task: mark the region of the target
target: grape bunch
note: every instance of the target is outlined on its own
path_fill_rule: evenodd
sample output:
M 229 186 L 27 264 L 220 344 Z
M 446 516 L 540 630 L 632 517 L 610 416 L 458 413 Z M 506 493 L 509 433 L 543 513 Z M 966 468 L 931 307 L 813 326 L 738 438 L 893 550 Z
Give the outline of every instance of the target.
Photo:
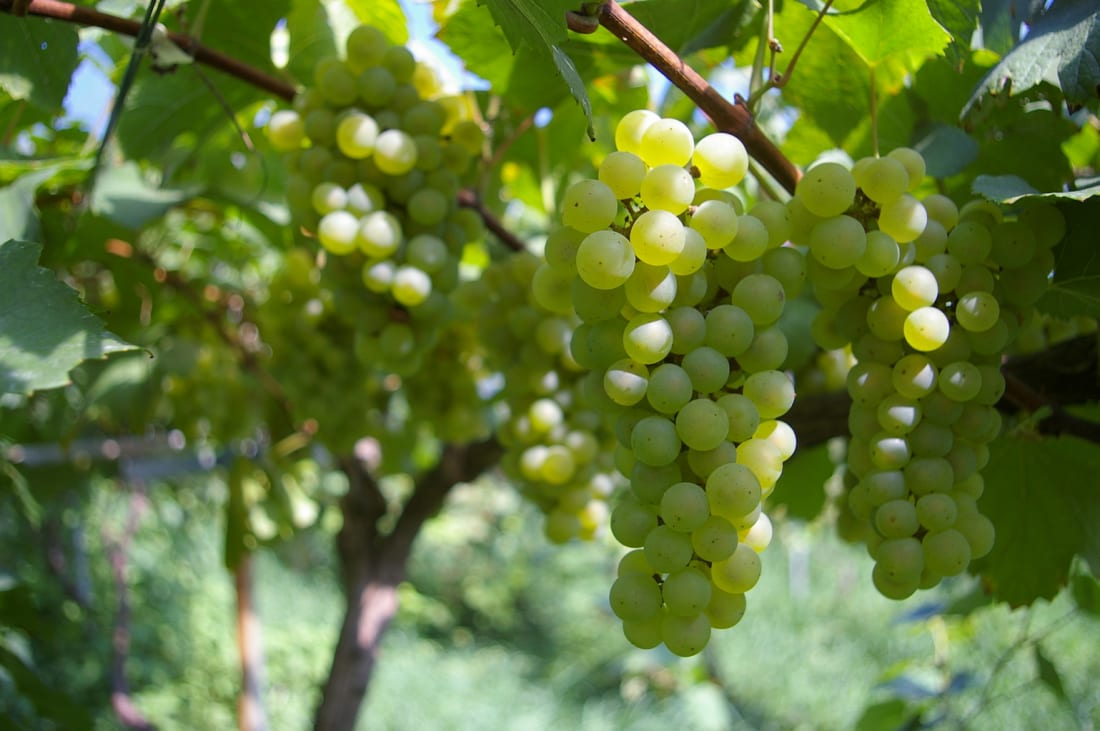
M 882 595 L 899 600 L 961 572 L 993 548 L 994 528 L 975 503 L 985 488 L 981 470 L 990 457 L 987 445 L 1001 430 L 1001 417 L 995 406 L 1006 389 L 999 362 L 1045 289 L 1054 264 L 1051 248 L 1062 238 L 1066 225 L 1057 209 L 1040 203 L 1009 215 L 989 201 L 974 200 L 959 208 L 948 198 L 937 193 L 918 200 L 913 194 L 924 176 L 924 159 L 913 149 L 899 148 L 882 157 L 861 159 L 850 169 L 836 162 L 823 162 L 811 167 L 799 183 L 790 207 L 793 240 L 809 249 L 808 276 L 822 309 L 812 326 L 815 339 L 824 348 L 850 347 L 856 361 L 846 376 L 850 396 L 846 531 L 860 535 L 875 560 L 872 581 Z
M 292 108 L 273 112 L 266 128 L 274 148 L 285 153 L 287 171 L 287 200 L 293 219 L 305 230 L 313 232 L 328 256 L 327 265 L 355 270 L 366 299 L 379 314 L 363 325 L 362 352 L 385 369 L 405 374 L 415 371 L 434 342 L 448 308 L 447 295 L 458 283 L 459 262 L 466 242 L 478 234 L 480 222 L 473 211 L 456 206 L 460 183 L 482 143 L 481 127 L 463 116 L 464 108 L 451 98 L 433 99 L 441 84 L 431 68 L 417 62 L 405 46 L 392 45 L 377 27 L 359 26 L 347 38 L 345 58 L 323 58 L 314 69 L 314 85 L 297 94 Z
M 492 263 L 477 280 L 465 283 L 454 293 L 460 320 L 477 324 L 485 368 L 501 377 L 494 397 L 500 408 L 496 433 L 505 450 L 500 466 L 522 493 L 545 513 L 545 533 L 552 542 L 562 543 L 574 538 L 591 539 L 607 521 L 607 500 L 617 483 L 610 458 L 612 437 L 597 413 L 587 407 L 579 388 L 582 370 L 572 358 L 568 345 L 578 320 L 571 309 L 551 313 L 532 296 L 532 282 L 539 263 L 535 255 L 524 251 Z
M 730 188 L 743 180 L 748 162 L 744 146 L 731 135 L 716 132 L 696 141 L 685 124 L 640 109 L 625 115 L 615 129 L 616 150 L 602 160 L 597 179 L 578 181 L 566 191 L 561 205 L 564 227 L 550 236 L 533 284 L 535 295 L 548 309 L 559 311 L 571 306 L 581 320 L 570 341 L 571 357 L 588 371 L 582 382 L 585 396 L 615 426 L 615 464 L 631 485 L 612 511 L 609 527 L 618 541 L 628 548 L 610 591 L 610 607 L 622 620 L 626 638 L 640 648 L 664 645 L 679 656 L 697 655 L 709 640 L 711 629 L 734 626 L 745 612 L 745 595 L 762 573 L 758 553 L 770 542 L 771 524 L 761 509 L 795 447 L 795 433 L 780 419 L 793 405 L 795 387 L 783 368 L 789 345 L 778 323 L 788 298 L 800 291 L 806 273 L 803 253 L 784 245 L 789 227 L 782 204 L 760 203 L 745 215 Z

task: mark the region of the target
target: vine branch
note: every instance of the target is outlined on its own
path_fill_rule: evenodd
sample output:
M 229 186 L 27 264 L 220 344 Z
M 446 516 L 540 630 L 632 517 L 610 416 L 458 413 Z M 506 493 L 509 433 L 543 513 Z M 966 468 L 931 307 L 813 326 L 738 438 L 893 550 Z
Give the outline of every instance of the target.
M 717 129 L 738 137 L 744 144 L 750 156 L 754 158 L 787 190 L 792 193 L 801 174 L 799 170 L 757 126 L 748 108 L 743 104 L 735 104 L 726 99 L 700 75 L 650 31 L 613 0 L 608 0 L 600 7 L 598 17 L 600 24 L 660 72 L 673 84 L 687 95 L 712 121 Z M 576 14 L 567 15 L 570 28 L 578 32 L 591 32 L 575 19 Z
M 478 195 L 470 189 L 461 189 L 458 194 L 458 206 L 467 207 L 477 212 L 486 228 L 496 236 L 506 247 L 515 252 L 522 252 L 527 250 L 525 244 L 515 234 L 505 227 L 501 221 L 485 206 Z

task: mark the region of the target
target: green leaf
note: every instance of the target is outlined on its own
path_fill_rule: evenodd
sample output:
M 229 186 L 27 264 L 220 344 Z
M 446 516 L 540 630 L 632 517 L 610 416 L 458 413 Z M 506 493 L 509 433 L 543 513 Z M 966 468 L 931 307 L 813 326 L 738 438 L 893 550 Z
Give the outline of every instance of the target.
M 855 731 L 895 731 L 906 726 L 913 718 L 914 712 L 903 699 L 894 698 L 867 706 L 855 726 Z
M 1038 308 L 1043 312 L 1061 317 L 1071 317 L 1079 314 L 1100 317 L 1100 250 L 1096 237 L 1096 222 L 1100 216 L 1100 197 L 1094 197 L 1082 203 L 1064 204 L 1060 207 L 1066 218 L 1067 228 L 1065 237 L 1055 250 L 1055 272 L 1052 286 L 1039 301 Z
M 927 176 L 938 178 L 945 178 L 959 173 L 979 155 L 979 146 L 975 140 L 959 127 L 943 124 L 936 124 L 924 137 L 912 146 L 921 153 L 925 160 Z
M 1045 0 L 981 0 L 981 38 L 983 47 L 1003 56 L 1016 45 L 1020 37 L 1022 23 L 1032 23 L 1036 13 L 1042 10 Z
M 825 483 L 834 472 L 836 466 L 830 456 L 828 444 L 821 444 L 805 451 L 800 451 L 786 463 L 770 502 L 787 505 L 787 515 L 794 518 L 811 521 L 819 515 L 825 503 L 826 495 L 824 487 Z
M 101 171 L 97 178 L 95 188 L 91 197 L 91 210 L 122 225 L 135 230 L 166 213 L 169 209 L 195 197 L 199 192 L 197 185 L 186 189 L 154 188 L 144 176 L 136 163 L 128 162 L 117 167 Z
M 1022 92 L 1044 82 L 1059 86 L 1068 104 L 1097 109 L 1100 96 L 1100 14 L 1091 0 L 1071 0 L 1057 3 L 1032 26 L 1027 37 L 998 63 L 978 85 L 963 110 L 963 116 L 986 94 L 998 94 L 1007 89 L 1010 94 Z
M 848 43 L 849 47 L 869 66 L 876 66 L 889 57 L 904 53 L 911 53 L 919 55 L 939 55 L 952 37 L 933 19 L 925 0 L 866 0 L 856 12 L 826 15 L 824 23 Z
M 0 245 L 0 393 L 25 393 L 69 384 L 68 372 L 84 360 L 103 357 L 112 352 L 131 350 L 137 347 L 120 340 L 103 329 L 102 322 L 81 304 L 75 291 L 55 278 L 52 272 L 37 266 L 41 245 L 24 241 L 9 240 Z
M 1033 646 L 1033 656 L 1037 667 L 1039 679 L 1059 700 L 1069 704 L 1069 700 L 1060 674 L 1056 666 L 1046 655 L 1042 649 L 1041 644 L 1037 642 Z
M 1048 438 L 1005 436 L 990 444 L 990 460 L 984 471 L 986 489 L 981 500 L 981 509 L 996 526 L 996 542 L 990 555 L 974 563 L 991 586 L 995 597 L 1013 606 L 1027 605 L 1039 598 L 1051 598 L 1066 584 L 1074 555 L 1081 554 L 1094 570 L 1100 569 L 1100 533 L 1095 529 L 1100 523 L 1100 492 L 1096 488 L 1096 466 L 1100 461 L 1100 446 L 1071 437 Z
M 57 723 L 61 729 L 93 728 L 94 724 L 87 710 L 64 693 L 49 686 L 30 665 L 7 647 L 4 643 L 0 642 L 0 668 L 15 686 L 17 694 L 30 702 L 39 716 Z
M 976 27 L 981 5 L 980 0 L 927 0 L 928 8 L 932 16 L 952 37 L 947 49 L 947 54 L 954 65 L 960 65 L 969 54 L 973 33 Z
M 1018 200 L 1023 197 L 1038 195 L 1039 191 L 1022 178 L 1014 175 L 978 175 L 972 183 L 972 191 L 988 199 L 1008 203 Z
M 1081 610 L 1095 616 L 1100 616 L 1100 581 L 1083 571 L 1072 578 L 1071 591 L 1074 601 Z
M 392 42 L 402 44 L 408 41 L 407 20 L 397 0 L 328 0 L 321 2 L 314 0 L 293 0 L 292 8 L 286 19 L 290 42 L 290 57 L 287 70 L 302 83 L 312 83 L 312 70 L 317 61 L 325 57 L 338 56 L 343 57 L 346 38 L 355 27 L 361 24 L 373 25 L 383 31 Z
M 25 174 L 10 185 L 0 189 L 0 240 L 17 239 L 39 239 L 39 221 L 35 206 L 35 194 L 39 186 L 54 174 L 52 167 Z
M 75 25 L 57 20 L 28 17 L 18 18 L 4 13 L 0 18 L 0 86 L 15 99 L 24 99 L 42 109 L 52 112 L 60 111 L 73 73 L 78 65 L 78 33 Z
M 526 48 L 533 52 L 534 59 L 540 64 L 549 64 L 553 71 L 566 85 L 571 95 L 584 111 L 588 124 L 588 136 L 594 139 L 595 135 L 590 102 L 585 85 L 571 59 L 559 45 L 568 39 L 564 13 L 572 4 L 557 0 L 547 3 L 541 3 L 534 0 L 484 0 L 493 18 L 504 34 L 514 52 Z M 537 66 L 524 68 L 525 77 L 537 77 L 540 72 Z

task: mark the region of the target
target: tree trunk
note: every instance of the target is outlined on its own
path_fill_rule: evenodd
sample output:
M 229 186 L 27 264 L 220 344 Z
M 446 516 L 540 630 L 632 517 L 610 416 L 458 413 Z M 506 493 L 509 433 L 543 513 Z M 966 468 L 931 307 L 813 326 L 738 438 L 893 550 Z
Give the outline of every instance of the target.
M 437 466 L 419 478 L 392 531 L 382 534 L 377 523 L 387 512 L 386 502 L 373 478 L 362 463 L 352 457 L 342 460 L 341 465 L 349 479 L 349 489 L 342 502 L 344 522 L 337 539 L 337 546 L 342 565 L 347 609 L 335 650 L 332 664 L 315 717 L 315 731 L 352 731 L 375 668 L 383 635 L 398 608 L 397 587 L 405 577 L 406 565 L 416 536 L 426 520 L 439 511 L 449 491 L 454 485 L 472 480 L 496 462 L 501 454 L 501 447 L 492 440 L 468 445 L 446 445 Z

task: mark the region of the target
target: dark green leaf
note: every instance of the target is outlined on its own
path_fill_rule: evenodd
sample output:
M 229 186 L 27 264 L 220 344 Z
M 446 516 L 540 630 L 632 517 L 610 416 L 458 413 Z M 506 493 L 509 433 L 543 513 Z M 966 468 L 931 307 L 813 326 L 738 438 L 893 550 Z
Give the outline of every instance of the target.
M 824 485 L 835 469 L 835 465 L 830 456 L 827 444 L 822 444 L 798 453 L 784 465 L 784 469 L 770 502 L 787 506 L 787 516 L 809 521 L 817 517 L 824 506 L 826 497 Z
M 1019 40 L 1022 24 L 1032 22 L 1034 14 L 1041 10 L 1045 0 L 981 0 L 981 18 L 982 44 L 984 48 L 989 49 L 1003 56 L 1013 48 Z
M 1033 648 L 1033 654 L 1037 667 L 1039 678 L 1046 687 L 1060 700 L 1068 704 L 1069 700 L 1060 674 L 1056 666 L 1045 654 L 1040 643 L 1034 643 Z
M 928 8 L 933 18 L 951 34 L 951 41 L 946 51 L 953 64 L 961 64 L 969 53 L 973 33 L 976 27 L 981 5 L 980 0 L 927 0 Z
M 926 165 L 926 171 L 929 176 L 937 178 L 945 178 L 959 173 L 979 155 L 979 147 L 976 141 L 959 127 L 943 124 L 937 124 L 921 139 L 912 146 L 923 155 Z
M 60 724 L 60 728 L 73 729 L 93 728 L 92 719 L 88 712 L 67 695 L 51 687 L 22 659 L 0 642 L 0 666 L 11 680 L 22 697 L 30 701 L 40 716 Z
M 1083 571 L 1073 577 L 1071 584 L 1071 591 L 1075 602 L 1081 610 L 1096 616 L 1100 616 L 1100 582 L 1093 576 Z
M 145 178 L 136 163 L 131 162 L 99 173 L 91 199 L 92 210 L 122 225 L 136 230 L 167 212 L 171 208 L 195 197 L 199 192 L 198 188 L 178 189 L 156 188 Z
M 1001 202 L 1009 203 L 1025 196 L 1036 195 L 1040 193 L 1025 180 L 1015 175 L 978 175 L 972 184 L 972 191 L 988 199 Z
M 35 194 L 39 186 L 54 174 L 52 168 L 28 173 L 19 178 L 10 185 L 0 189 L 0 240 L 17 239 L 30 240 L 39 238 L 39 221 L 35 206 Z
M 1095 528 L 1100 522 L 1100 493 L 1096 489 L 1096 465 L 1100 463 L 1100 446 L 1071 437 L 1051 438 L 1005 436 L 990 444 L 990 460 L 984 471 L 987 488 L 981 498 L 981 509 L 995 525 L 997 534 L 994 548 L 988 556 L 976 562 L 976 566 L 989 582 L 995 597 L 1013 606 L 1026 605 L 1040 598 L 1051 598 L 1066 584 L 1074 555 L 1081 554 L 1095 571 L 1100 565 L 1100 535 Z
M 1100 249 L 1097 245 L 1096 230 L 1096 220 L 1100 213 L 1100 197 L 1094 197 L 1081 203 L 1068 203 L 1060 206 L 1067 223 L 1066 237 L 1055 250 L 1055 274 L 1051 288 L 1038 303 L 1039 309 L 1047 313 L 1062 317 L 1084 314 L 1095 317 L 1100 316 Z
M 866 708 L 854 727 L 855 731 L 897 731 L 913 718 L 914 713 L 905 701 L 896 698 L 874 704 Z
M 103 329 L 102 322 L 81 304 L 75 291 L 56 279 L 53 273 L 36 265 L 42 246 L 30 242 L 10 240 L 0 245 L 0 393 L 25 393 L 64 385 L 69 382 L 68 372 L 84 360 L 103 357 L 112 352 L 135 349 Z
M 39 108 L 53 112 L 59 112 L 68 89 L 70 79 L 78 64 L 78 35 L 76 26 L 56 20 L 27 17 L 18 18 L 7 14 L 0 14 L 0 86 L 16 99 L 26 99 Z
M 1077 0 L 1055 3 L 1049 12 L 1040 17 L 1031 28 L 1027 38 L 1006 55 L 987 75 L 975 90 L 963 111 L 964 116 L 984 95 L 1001 93 L 1011 83 L 1010 93 L 1018 93 L 1045 82 L 1059 86 L 1068 103 L 1097 109 L 1100 98 L 1100 14 L 1091 0 Z

